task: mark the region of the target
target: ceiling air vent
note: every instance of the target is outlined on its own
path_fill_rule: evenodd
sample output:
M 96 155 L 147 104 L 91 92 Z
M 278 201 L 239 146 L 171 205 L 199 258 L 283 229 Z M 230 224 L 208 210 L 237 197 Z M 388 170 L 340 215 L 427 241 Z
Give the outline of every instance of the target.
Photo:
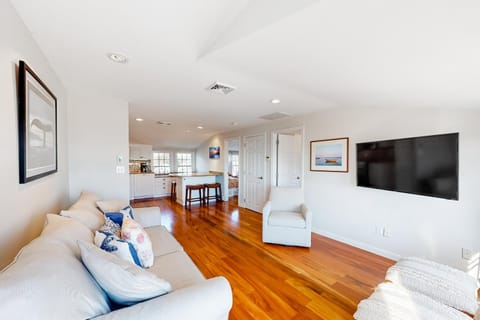
M 266 120 L 276 120 L 288 117 L 290 116 L 289 114 L 282 112 L 275 112 L 273 113 L 261 116 L 260 118 Z
M 226 95 L 230 93 L 235 90 L 235 87 L 223 83 L 217 82 L 215 82 L 206 88 L 206 90 L 210 91 L 210 92 L 222 95 Z

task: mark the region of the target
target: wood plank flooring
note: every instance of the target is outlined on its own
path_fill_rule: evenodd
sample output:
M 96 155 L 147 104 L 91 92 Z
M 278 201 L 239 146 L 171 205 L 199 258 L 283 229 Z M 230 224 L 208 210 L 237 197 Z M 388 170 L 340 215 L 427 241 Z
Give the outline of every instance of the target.
M 221 275 L 229 279 L 233 292 L 233 307 L 230 314 L 230 319 L 323 319 L 328 320 L 351 319 L 359 301 L 369 296 L 376 285 L 383 281 L 386 270 L 395 262 L 316 234 L 312 234 L 312 248 L 287 247 L 279 245 L 265 244 L 261 241 L 262 227 L 261 215 L 246 209 L 238 208 L 236 199 L 206 206 L 193 205 L 190 211 L 166 198 L 158 198 L 149 200 L 136 201 L 131 204 L 135 207 L 160 206 L 162 215 L 162 223 L 176 238 L 204 275 L 208 278 Z

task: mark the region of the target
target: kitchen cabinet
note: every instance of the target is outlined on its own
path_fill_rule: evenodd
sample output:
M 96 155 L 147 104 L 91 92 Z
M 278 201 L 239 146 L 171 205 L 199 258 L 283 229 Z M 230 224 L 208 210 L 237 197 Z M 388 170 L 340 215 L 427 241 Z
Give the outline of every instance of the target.
M 146 198 L 150 198 L 154 196 L 154 174 L 152 173 L 149 173 L 145 174 L 134 174 L 134 190 L 135 190 L 134 194 L 134 198 L 137 199 Z
M 131 160 L 151 160 L 152 158 L 152 146 L 150 145 L 136 144 L 130 144 L 129 149 L 130 153 L 129 158 Z
M 155 179 L 154 192 L 154 196 L 157 197 L 169 196 L 170 194 L 171 183 L 174 179 L 175 178 L 167 177 L 156 177 Z

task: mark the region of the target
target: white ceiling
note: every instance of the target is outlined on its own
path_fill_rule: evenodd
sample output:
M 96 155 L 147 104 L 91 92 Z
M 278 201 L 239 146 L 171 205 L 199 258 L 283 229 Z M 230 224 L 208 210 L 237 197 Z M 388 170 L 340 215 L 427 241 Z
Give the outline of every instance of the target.
M 151 144 L 160 147 L 193 148 L 215 133 L 263 123 L 259 116 L 278 111 L 296 115 L 303 114 L 329 107 L 377 106 L 382 107 L 480 107 L 480 1 L 474 0 L 334 0 L 179 0 L 175 1 L 91 0 L 76 1 L 54 0 L 11 0 L 67 88 L 80 87 L 94 89 L 127 101 L 130 105 L 130 138 L 132 142 Z M 238 89 L 227 96 L 214 95 L 204 89 L 216 80 L 233 85 Z M 106 58 L 106 52 L 118 52 L 128 56 L 128 64 L 115 64 Z M 170 121 L 173 126 L 159 126 L 155 121 Z M 271 98 L 279 98 L 282 102 L 276 105 L 270 103 Z M 133 121 L 136 117 L 146 118 L 140 123 Z

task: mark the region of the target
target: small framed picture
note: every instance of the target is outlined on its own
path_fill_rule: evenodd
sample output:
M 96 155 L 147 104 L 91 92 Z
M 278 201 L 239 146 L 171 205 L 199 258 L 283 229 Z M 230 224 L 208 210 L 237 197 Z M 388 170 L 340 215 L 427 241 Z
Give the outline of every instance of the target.
M 19 61 L 18 92 L 19 105 L 18 114 L 19 146 L 19 182 L 23 184 L 28 182 L 57 172 L 57 100 L 54 95 L 42 81 L 24 61 Z
M 343 138 L 328 139 L 311 141 L 310 144 L 310 170 L 313 171 L 340 172 L 348 172 L 349 166 L 348 167 L 349 157 L 349 140 L 348 136 Z
M 209 147 L 209 159 L 219 159 L 220 157 L 220 146 L 216 146 L 218 147 Z

